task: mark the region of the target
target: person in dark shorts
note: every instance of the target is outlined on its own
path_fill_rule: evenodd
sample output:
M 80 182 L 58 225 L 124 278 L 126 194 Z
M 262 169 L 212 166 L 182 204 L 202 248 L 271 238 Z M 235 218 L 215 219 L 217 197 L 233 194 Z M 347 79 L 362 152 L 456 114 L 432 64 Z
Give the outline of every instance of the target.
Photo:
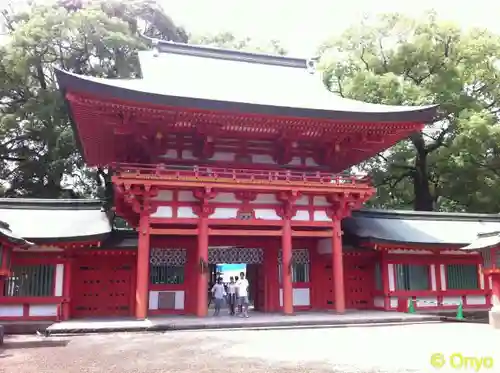
M 216 283 L 212 288 L 212 292 L 214 300 L 215 309 L 214 314 L 214 316 L 218 316 L 220 312 L 223 302 L 224 302 L 225 292 L 224 284 L 222 282 L 222 278 L 218 278 Z

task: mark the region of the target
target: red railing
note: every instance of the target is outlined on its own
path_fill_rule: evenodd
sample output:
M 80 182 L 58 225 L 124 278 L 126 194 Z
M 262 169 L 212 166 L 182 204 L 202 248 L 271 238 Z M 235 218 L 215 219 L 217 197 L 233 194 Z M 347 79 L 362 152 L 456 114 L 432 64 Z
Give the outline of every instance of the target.
M 342 175 L 323 172 L 305 172 L 285 170 L 268 170 L 225 168 L 202 166 L 155 165 L 133 164 L 127 164 L 121 163 L 113 165 L 115 176 L 126 179 L 173 180 L 186 181 L 184 180 L 196 181 L 254 183 L 280 183 L 300 184 L 305 185 L 320 184 L 324 186 L 344 185 L 349 184 L 363 186 L 370 186 L 371 182 L 370 178 L 366 176 L 360 176 Z

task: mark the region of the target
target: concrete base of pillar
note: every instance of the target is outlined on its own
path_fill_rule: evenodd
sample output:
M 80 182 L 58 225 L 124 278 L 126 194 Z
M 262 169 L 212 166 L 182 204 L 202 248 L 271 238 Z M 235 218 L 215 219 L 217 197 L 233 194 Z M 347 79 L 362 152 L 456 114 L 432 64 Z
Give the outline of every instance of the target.
M 492 327 L 496 329 L 500 329 L 500 306 L 494 306 L 489 312 L 489 323 Z

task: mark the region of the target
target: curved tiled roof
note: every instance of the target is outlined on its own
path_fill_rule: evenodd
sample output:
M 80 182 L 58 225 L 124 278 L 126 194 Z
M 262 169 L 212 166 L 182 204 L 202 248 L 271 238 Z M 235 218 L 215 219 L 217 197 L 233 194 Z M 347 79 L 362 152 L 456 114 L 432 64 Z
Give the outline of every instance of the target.
M 343 220 L 343 229 L 349 234 L 358 238 L 374 241 L 414 244 L 455 245 L 468 245 L 477 239 L 478 234 L 500 230 L 500 215 L 488 214 L 449 213 L 406 211 L 362 210 L 353 213 L 353 217 Z
M 111 232 L 111 225 L 106 214 L 102 209 L 102 202 L 98 200 L 79 200 L 75 199 L 67 200 L 39 199 L 9 199 L 0 199 L 0 218 L 8 224 L 10 228 L 16 235 L 25 239 L 37 241 L 71 241 L 100 239 Z

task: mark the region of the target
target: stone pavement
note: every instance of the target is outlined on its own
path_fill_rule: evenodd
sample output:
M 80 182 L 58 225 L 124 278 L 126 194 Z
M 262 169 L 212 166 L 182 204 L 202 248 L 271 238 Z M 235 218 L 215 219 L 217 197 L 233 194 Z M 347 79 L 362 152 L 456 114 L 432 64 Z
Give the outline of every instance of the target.
M 434 315 L 408 314 L 395 312 L 375 311 L 350 311 L 342 315 L 326 312 L 305 312 L 290 316 L 280 314 L 250 313 L 251 317 L 247 319 L 236 316 L 222 315 L 218 317 L 211 316 L 204 318 L 187 316 L 153 317 L 142 321 L 122 319 L 88 320 L 73 320 L 56 323 L 47 328 L 47 334 L 99 333 L 131 331 L 193 330 L 200 329 L 248 329 L 261 328 L 259 329 L 306 327 L 323 327 L 376 324 L 392 324 L 434 322 L 440 321 L 440 317 Z
M 163 333 L 118 333 L 48 337 L 24 336 L 7 336 L 4 347 L 0 349 L 0 373 L 214 373 L 307 373 L 424 373 L 475 372 L 471 367 L 453 368 L 449 366 L 450 357 L 454 354 L 472 358 L 491 357 L 494 362 L 493 368 L 479 369 L 481 373 L 498 373 L 500 364 L 499 347 L 500 331 L 492 329 L 489 325 L 458 323 L 424 323 L 416 325 L 409 324 L 389 327 L 384 326 L 319 329 L 263 330 L 171 331 Z M 443 354 L 446 363 L 440 370 L 431 365 L 431 355 Z

